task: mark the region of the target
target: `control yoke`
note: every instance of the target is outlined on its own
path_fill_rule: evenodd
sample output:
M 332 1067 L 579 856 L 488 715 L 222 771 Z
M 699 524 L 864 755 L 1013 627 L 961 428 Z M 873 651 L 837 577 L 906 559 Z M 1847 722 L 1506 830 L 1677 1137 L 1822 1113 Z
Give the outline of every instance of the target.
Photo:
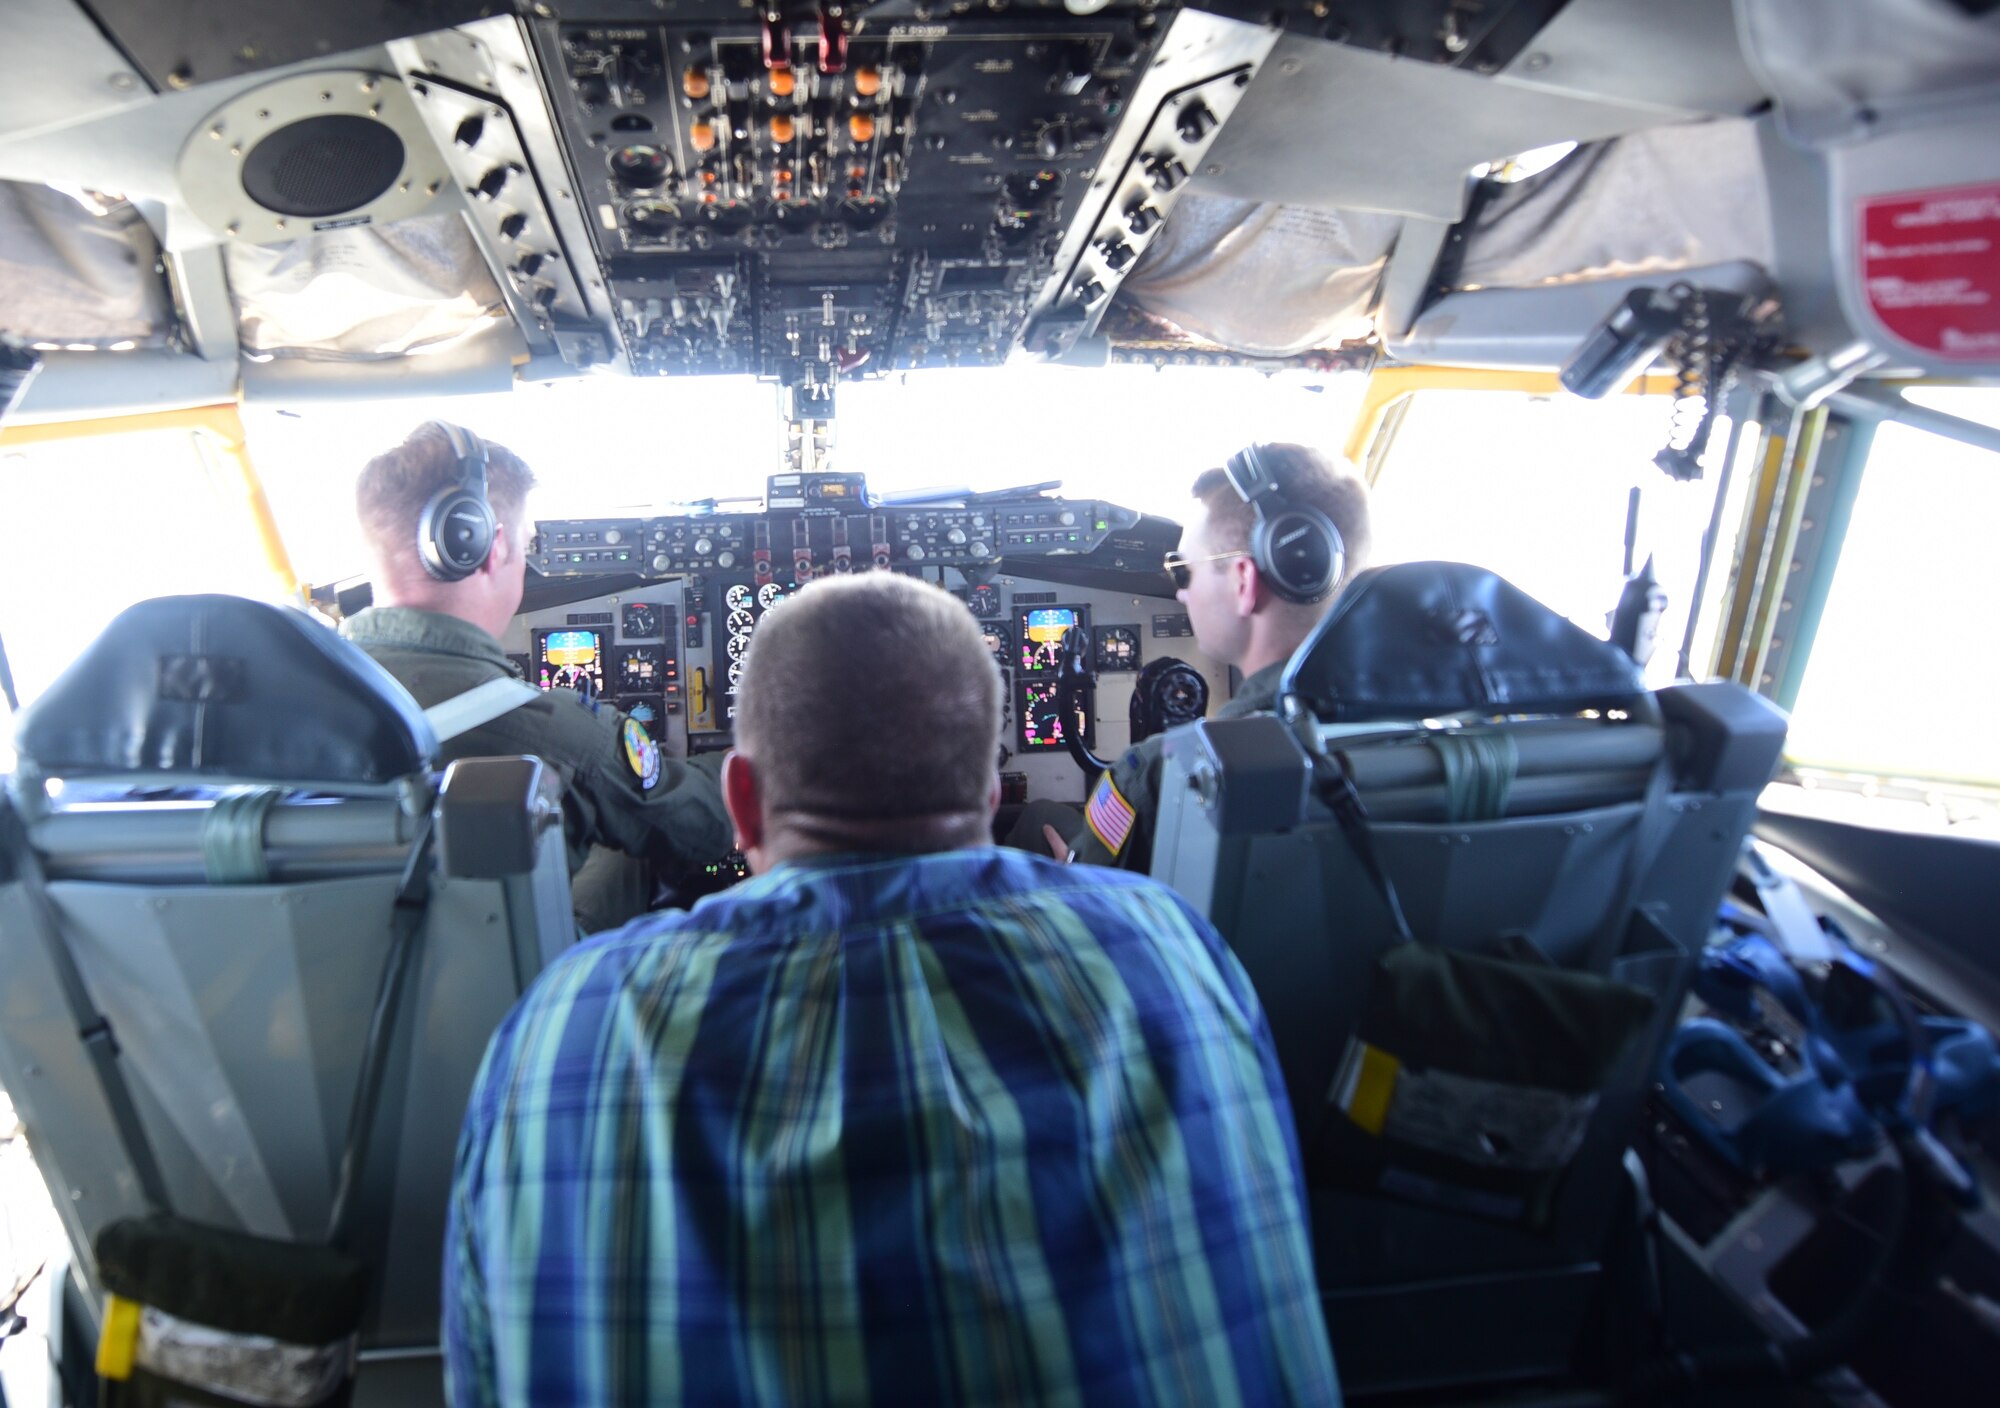
M 1084 741 L 1083 730 L 1073 725 L 1080 710 L 1089 707 L 1094 694 L 1095 676 L 1092 667 L 1092 643 L 1090 630 L 1080 625 L 1070 627 L 1064 634 L 1061 644 L 1062 655 L 1057 675 L 1056 705 L 1064 726 L 1063 734 L 1072 757 L 1090 782 L 1109 769 L 1110 763 L 1092 752 Z

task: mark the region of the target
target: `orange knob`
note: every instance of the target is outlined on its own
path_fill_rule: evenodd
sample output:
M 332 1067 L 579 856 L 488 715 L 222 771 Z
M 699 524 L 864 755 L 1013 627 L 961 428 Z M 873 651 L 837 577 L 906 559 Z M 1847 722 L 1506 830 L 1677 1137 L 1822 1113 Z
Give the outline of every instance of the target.
M 795 91 L 796 79 L 792 70 L 788 68 L 770 70 L 768 82 L 771 94 L 778 97 L 788 97 Z
M 771 139 L 781 145 L 791 142 L 795 134 L 795 125 L 792 117 L 784 114 L 777 114 L 770 119 L 769 128 Z
M 699 67 L 692 66 L 685 70 L 682 79 L 683 92 L 689 99 L 698 100 L 708 97 L 711 89 L 710 81 L 705 71 Z
M 857 144 L 870 142 L 875 134 L 875 119 L 870 113 L 855 113 L 850 116 L 848 124 L 851 137 Z
M 698 152 L 709 152 L 716 146 L 716 134 L 713 124 L 706 122 L 695 122 L 689 129 L 689 144 Z
M 854 93 L 864 97 L 871 97 L 880 92 L 882 85 L 882 75 L 878 69 L 871 67 L 862 67 L 855 71 L 852 82 Z

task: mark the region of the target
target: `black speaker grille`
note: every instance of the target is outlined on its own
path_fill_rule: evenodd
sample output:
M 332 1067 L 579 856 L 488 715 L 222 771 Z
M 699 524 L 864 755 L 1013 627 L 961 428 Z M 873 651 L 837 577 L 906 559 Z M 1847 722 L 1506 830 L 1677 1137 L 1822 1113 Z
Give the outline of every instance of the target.
M 321 115 L 290 123 L 256 144 L 243 164 L 242 179 L 245 192 L 262 207 L 285 216 L 320 218 L 344 214 L 375 200 L 395 182 L 403 166 L 404 143 L 390 127 L 369 118 L 351 115 Z

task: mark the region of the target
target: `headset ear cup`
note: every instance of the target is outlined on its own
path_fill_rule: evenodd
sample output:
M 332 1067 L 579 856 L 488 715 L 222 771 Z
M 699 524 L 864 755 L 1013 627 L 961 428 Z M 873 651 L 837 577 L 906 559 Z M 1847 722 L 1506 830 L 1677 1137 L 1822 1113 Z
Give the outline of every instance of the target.
M 1252 556 L 1274 593 L 1288 602 L 1311 603 L 1324 599 L 1340 581 L 1345 566 L 1344 544 L 1337 528 L 1324 513 L 1310 507 L 1287 507 L 1257 522 L 1252 537 Z
M 451 485 L 440 491 L 425 507 L 419 526 L 419 556 L 428 575 L 440 581 L 458 581 L 473 575 L 485 562 L 491 550 L 497 524 L 486 498 L 460 485 Z

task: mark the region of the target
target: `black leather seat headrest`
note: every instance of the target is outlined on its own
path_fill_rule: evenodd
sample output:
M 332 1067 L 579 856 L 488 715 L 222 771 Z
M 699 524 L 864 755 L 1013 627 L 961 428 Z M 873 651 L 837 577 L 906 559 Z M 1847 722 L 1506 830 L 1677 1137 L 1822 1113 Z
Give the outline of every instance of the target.
M 46 776 L 69 777 L 162 773 L 288 784 L 383 784 L 429 768 L 438 748 L 434 732 L 415 701 L 379 664 L 324 623 L 296 608 L 223 595 L 190 595 L 145 601 L 124 611 L 16 722 L 16 747 L 23 763 Z
M 1569 714 L 1588 709 L 1632 706 L 1646 691 L 1635 663 L 1619 649 L 1589 633 L 1488 570 L 1460 563 L 1424 562 L 1375 567 L 1356 576 L 1287 666 L 1281 691 L 1301 694 L 1318 717 L 1329 722 L 1424 718 L 1463 712 Z

